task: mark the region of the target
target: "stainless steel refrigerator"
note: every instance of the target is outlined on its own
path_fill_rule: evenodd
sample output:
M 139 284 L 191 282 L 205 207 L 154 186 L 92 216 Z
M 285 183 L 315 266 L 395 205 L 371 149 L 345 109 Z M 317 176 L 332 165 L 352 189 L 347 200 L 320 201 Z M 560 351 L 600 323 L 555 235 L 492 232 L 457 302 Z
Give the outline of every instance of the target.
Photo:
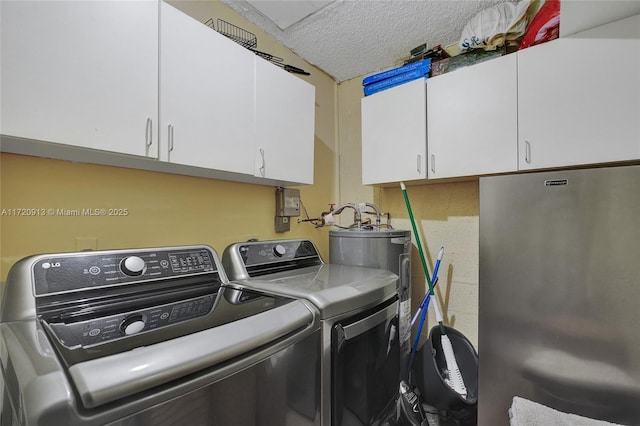
M 478 425 L 483 426 L 509 426 L 508 410 L 515 395 L 560 411 L 626 425 L 640 425 L 640 165 L 562 171 L 541 172 L 480 178 L 479 366 Z

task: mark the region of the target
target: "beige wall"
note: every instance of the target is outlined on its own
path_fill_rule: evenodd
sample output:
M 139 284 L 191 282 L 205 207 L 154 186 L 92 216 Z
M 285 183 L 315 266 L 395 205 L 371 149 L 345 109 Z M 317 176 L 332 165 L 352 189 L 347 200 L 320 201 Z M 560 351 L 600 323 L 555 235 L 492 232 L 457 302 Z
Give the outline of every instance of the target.
M 338 87 L 338 107 L 339 163 L 338 167 L 340 180 L 339 195 L 339 203 L 373 202 L 375 188 L 362 185 L 362 162 L 361 139 L 361 109 L 360 104 L 362 96 L 362 78 L 356 78 L 342 83 Z M 345 221 L 344 225 L 350 225 L 349 221 Z
M 463 333 L 477 347 L 479 260 L 479 186 L 477 180 L 468 182 L 414 185 L 407 186 L 407 191 L 429 269 L 431 274 L 440 247 L 445 246 L 444 256 L 440 266 L 436 291 L 446 324 Z M 390 187 L 382 189 L 378 204 L 381 208 L 391 213 L 393 226 L 400 229 L 412 229 L 400 188 Z M 414 311 L 427 290 L 427 285 L 415 240 L 412 256 L 412 303 Z M 428 327 L 436 324 L 432 308 L 430 308 Z M 425 327 L 423 338 L 428 334 Z
M 72 251 L 86 248 L 103 249 L 185 244 L 209 244 L 220 253 L 230 243 L 253 237 L 263 240 L 277 238 L 310 238 L 318 245 L 323 255 L 328 259 L 328 229 L 316 229 L 308 223 L 292 223 L 290 233 L 274 233 L 275 188 L 271 187 L 191 177 L 1 153 L 0 158 L 0 209 L 38 208 L 45 209 L 121 208 L 128 210 L 128 215 L 119 217 L 12 216 L 6 213 L 0 217 L 0 280 L 5 281 L 9 268 L 19 259 L 30 254 Z M 283 58 L 286 62 L 311 72 L 310 76 L 301 77 L 316 87 L 315 169 L 314 185 L 300 187 L 302 201 L 310 215 L 323 211 L 328 203 L 337 202 L 336 84 L 332 78 L 296 56 L 219 2 L 181 1 L 172 3 L 202 23 L 211 18 L 221 18 L 257 34 L 260 49 Z

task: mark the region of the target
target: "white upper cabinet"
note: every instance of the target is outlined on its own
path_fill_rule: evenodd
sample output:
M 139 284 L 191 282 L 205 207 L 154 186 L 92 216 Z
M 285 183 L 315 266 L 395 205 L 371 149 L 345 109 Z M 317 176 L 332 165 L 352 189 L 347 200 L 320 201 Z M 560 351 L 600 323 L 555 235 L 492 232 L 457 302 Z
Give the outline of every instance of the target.
M 156 1 L 0 1 L 2 62 L 0 131 L 3 151 L 30 155 L 270 185 L 309 184 L 313 182 L 314 151 L 315 87 L 263 59 L 170 5 Z
M 426 91 L 416 83 L 405 84 L 362 99 L 362 134 L 363 184 L 372 184 L 424 178 L 423 144 L 427 146 L 427 179 L 437 179 L 630 161 L 640 160 L 640 14 L 621 20 L 445 74 L 427 80 Z
M 287 72 L 262 58 L 255 56 L 256 83 L 255 102 L 255 176 L 281 182 L 305 184 L 313 184 L 314 162 L 315 87 L 296 76 Z
M 435 77 L 427 80 L 427 124 L 428 178 L 432 179 L 517 171 L 517 72 L 516 55 L 508 55 Z
M 426 88 L 425 79 L 419 79 L 364 97 L 361 101 L 362 131 L 362 184 L 373 184 L 415 180 L 426 178 L 426 134 L 427 130 L 426 117 Z
M 640 158 L 640 15 L 629 18 L 568 37 L 563 38 L 518 52 L 518 111 L 519 169 L 523 170 L 631 160 Z
M 1 93 L 1 134 L 6 135 L 94 149 L 156 158 L 158 154 L 157 134 L 158 80 L 158 3 L 139 1 L 0 1 L 2 82 Z
M 610 23 L 633 15 L 640 14 L 640 1 L 630 1 L 593 0 L 589 1 L 561 1 L 560 6 L 561 25 L 560 26 L 560 38 L 564 37 Z
M 161 3 L 160 44 L 160 126 L 161 160 L 179 164 L 253 175 L 254 167 L 254 99 L 255 85 L 254 54 L 168 4 Z

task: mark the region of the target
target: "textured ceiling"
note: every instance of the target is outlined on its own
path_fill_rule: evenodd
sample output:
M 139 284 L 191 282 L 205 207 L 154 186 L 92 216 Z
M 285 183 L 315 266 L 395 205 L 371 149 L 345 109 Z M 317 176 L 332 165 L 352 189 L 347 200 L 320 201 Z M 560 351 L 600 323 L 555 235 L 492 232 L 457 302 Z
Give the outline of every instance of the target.
M 318 67 L 340 82 L 379 71 L 399 64 L 408 56 L 411 49 L 426 42 L 429 48 L 439 45 L 446 46 L 458 42 L 464 25 L 481 10 L 507 0 L 338 0 L 290 25 L 284 30 L 244 0 L 220 0 L 255 24 L 308 62 Z M 286 8 L 295 3 L 306 2 L 308 0 L 253 0 L 254 4 L 260 2 L 269 3 L 272 8 Z

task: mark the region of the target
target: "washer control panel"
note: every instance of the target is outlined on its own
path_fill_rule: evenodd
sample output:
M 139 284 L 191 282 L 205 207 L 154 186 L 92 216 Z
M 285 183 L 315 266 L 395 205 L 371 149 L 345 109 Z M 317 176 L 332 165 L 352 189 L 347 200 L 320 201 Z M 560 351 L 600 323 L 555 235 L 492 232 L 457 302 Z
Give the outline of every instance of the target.
M 126 250 L 73 253 L 43 256 L 34 263 L 32 268 L 33 274 L 34 292 L 36 296 L 61 293 L 147 281 L 203 274 L 217 274 L 216 253 L 208 246 L 186 246 L 182 247 L 141 250 Z

